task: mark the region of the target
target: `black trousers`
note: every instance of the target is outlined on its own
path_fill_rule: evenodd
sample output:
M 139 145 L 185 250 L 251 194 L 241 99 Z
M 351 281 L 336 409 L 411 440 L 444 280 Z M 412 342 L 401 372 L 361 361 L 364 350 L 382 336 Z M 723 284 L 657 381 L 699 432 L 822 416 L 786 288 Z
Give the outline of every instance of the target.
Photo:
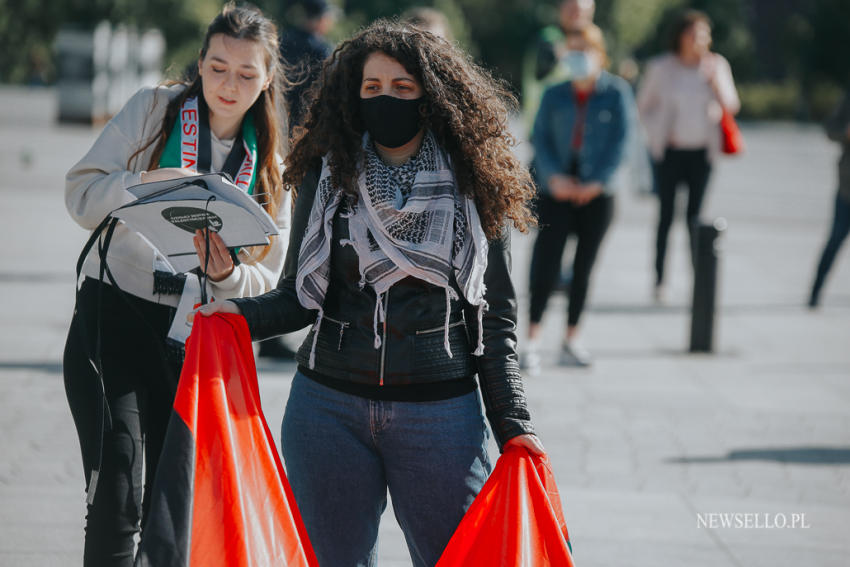
M 98 408 L 101 401 L 99 380 L 89 358 L 94 356 L 98 314 L 100 315 L 101 351 L 105 390 L 112 418 L 112 429 L 104 435 L 102 462 L 94 500 L 87 510 L 84 561 L 84 567 L 116 566 L 132 567 L 134 559 L 134 539 L 146 514 L 151 486 L 165 435 L 180 369 L 179 357 L 166 355 L 165 339 L 174 309 L 128 295 L 134 309 L 109 285 L 87 278 L 82 285 L 66 343 L 63 362 L 66 393 L 80 441 L 86 484 L 97 464 L 100 429 Z M 101 305 L 98 310 L 98 288 L 102 288 Z
M 692 227 L 697 223 L 711 172 L 711 165 L 707 158 L 707 149 L 683 150 L 667 148 L 664 159 L 657 166 L 657 183 L 660 205 L 656 244 L 656 283 L 660 285 L 663 281 L 667 246 L 669 231 L 673 221 L 676 191 L 680 183 L 686 184 L 688 191 L 688 199 L 686 217 L 693 259 L 693 248 L 694 244 Z
M 569 235 L 573 234 L 578 238 L 573 263 L 573 278 L 570 286 L 568 312 L 568 326 L 577 325 L 585 305 L 591 272 L 600 246 L 613 218 L 614 198 L 608 195 L 601 195 L 582 207 L 569 202 L 557 201 L 547 195 L 542 195 L 537 203 L 539 230 L 533 249 L 530 271 L 530 322 L 539 323 L 560 272 L 562 255 Z
M 840 194 L 836 194 L 834 206 L 833 222 L 827 242 L 823 250 L 817 269 L 812 291 L 812 299 L 816 304 L 828 273 L 832 266 L 837 254 L 850 231 L 850 201 L 845 200 Z

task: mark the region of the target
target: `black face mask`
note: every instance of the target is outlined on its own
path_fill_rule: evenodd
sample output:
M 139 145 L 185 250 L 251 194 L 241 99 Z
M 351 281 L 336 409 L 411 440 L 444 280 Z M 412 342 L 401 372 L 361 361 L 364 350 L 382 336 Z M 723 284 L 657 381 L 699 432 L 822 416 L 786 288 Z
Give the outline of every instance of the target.
M 424 100 L 424 96 L 417 99 L 402 99 L 387 95 L 381 95 L 373 98 L 361 98 L 360 103 L 360 110 L 362 121 L 374 141 L 382 146 L 389 148 L 396 148 L 402 146 L 414 138 L 421 128 L 421 117 L 419 109 Z

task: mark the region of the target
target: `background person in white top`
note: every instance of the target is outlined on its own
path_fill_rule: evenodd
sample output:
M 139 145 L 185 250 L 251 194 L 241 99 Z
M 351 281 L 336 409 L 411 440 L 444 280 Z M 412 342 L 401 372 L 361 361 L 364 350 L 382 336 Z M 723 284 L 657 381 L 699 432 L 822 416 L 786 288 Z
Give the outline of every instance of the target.
M 282 271 L 290 219 L 289 194 L 282 185 L 282 116 L 278 108 L 280 88 L 277 29 L 260 11 L 227 5 L 210 25 L 200 51 L 197 78 L 173 86 L 141 89 L 107 125 L 93 146 L 66 176 L 66 204 L 73 219 L 85 229 L 94 229 L 109 212 L 134 198 L 126 189 L 138 183 L 178 178 L 208 171 L 228 172 L 238 186 L 256 197 L 280 227 L 280 234 L 269 246 L 232 253 L 216 233 L 209 234 L 210 259 L 207 269 L 212 294 L 217 300 L 261 294 L 274 288 Z M 157 253 L 137 234 L 118 225 L 106 259 L 120 291 L 99 278 L 98 254 L 90 254 L 84 269 L 85 274 L 65 348 L 64 367 L 66 391 L 80 441 L 88 493 L 84 566 L 132 566 L 135 538 L 148 505 L 148 490 L 155 472 L 181 366 L 180 353 L 166 347 L 166 338 L 183 285 L 179 275 L 169 280 L 157 266 Z M 198 232 L 194 241 L 203 267 L 206 250 L 205 239 Z M 102 363 L 102 383 L 92 364 L 99 357 Z
M 676 189 L 681 182 L 688 186 L 687 224 L 689 229 L 697 222 L 710 175 L 712 162 L 720 152 L 721 136 L 719 123 L 724 109 L 733 115 L 738 112 L 740 105 L 728 61 L 722 56 L 711 52 L 711 22 L 703 12 L 689 10 L 682 13 L 672 26 L 670 52 L 650 62 L 646 76 L 638 92 L 638 106 L 656 168 L 660 207 L 656 246 L 656 263 L 655 297 L 658 301 L 663 295 L 664 269 L 668 235 L 673 219 Z

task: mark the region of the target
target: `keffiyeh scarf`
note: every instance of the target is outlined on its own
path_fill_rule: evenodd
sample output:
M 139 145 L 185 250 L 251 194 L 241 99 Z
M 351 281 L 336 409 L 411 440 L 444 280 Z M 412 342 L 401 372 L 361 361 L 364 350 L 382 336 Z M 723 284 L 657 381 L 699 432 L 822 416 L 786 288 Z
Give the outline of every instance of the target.
M 377 154 L 367 134 L 363 138 L 364 157 L 359 170 L 356 201 L 348 206 L 349 237 L 340 244 L 353 246 L 359 259 L 360 287 L 371 286 L 376 294 L 374 322 L 375 349 L 382 345 L 377 325 L 385 320 L 383 297 L 389 288 L 405 277 L 412 276 L 446 289 L 446 309 L 444 346 L 448 355 L 452 356 L 448 338 L 451 299 L 459 299 L 450 284 L 452 273 L 465 299 L 478 308 L 478 343 L 474 355 L 483 355 L 483 313 L 486 308 L 484 275 L 487 265 L 488 244 L 474 201 L 458 191 L 449 158 L 427 131 L 418 154 L 399 167 L 386 166 Z M 331 183 L 327 155 L 323 160 L 321 174 L 308 225 L 300 250 L 296 281 L 297 296 L 305 308 L 318 310 L 309 365 L 314 368 L 316 343 L 323 316 L 323 304 L 329 281 L 333 220 L 345 194 Z

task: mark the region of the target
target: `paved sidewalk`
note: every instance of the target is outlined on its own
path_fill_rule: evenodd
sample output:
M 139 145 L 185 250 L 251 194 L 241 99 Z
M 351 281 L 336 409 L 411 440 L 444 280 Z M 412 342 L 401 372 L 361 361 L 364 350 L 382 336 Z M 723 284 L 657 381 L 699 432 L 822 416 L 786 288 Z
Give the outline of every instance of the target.
M 592 369 L 577 371 L 554 367 L 565 311 L 564 297 L 555 297 L 545 319 L 549 364 L 541 376 L 526 381 L 533 417 L 554 464 L 578 566 L 760 567 L 781 564 L 844 567 L 850 563 L 847 527 L 850 523 L 850 252 L 844 247 L 825 291 L 823 308 L 813 313 L 803 307 L 812 273 L 831 218 L 837 150 L 815 127 L 761 125 L 744 128 L 749 153 L 717 165 L 704 217 L 724 216 L 730 226 L 722 240 L 720 304 L 715 355 L 687 355 L 690 279 L 684 228 L 679 220 L 672 233 L 669 304 L 657 307 L 650 302 L 654 200 L 638 195 L 620 195 L 615 222 L 599 258 L 582 336 L 597 362 Z M 64 395 L 60 359 L 73 303 L 73 266 L 86 235 L 66 214 L 62 197 L 64 173 L 88 148 L 98 133 L 88 128 L 59 128 L 52 123 L 55 107 L 52 91 L 0 90 L 0 255 L 0 429 L 0 567 L 69 566 L 81 564 L 84 490 L 78 444 Z M 260 363 L 260 384 L 268 422 L 277 433 L 294 367 Z M 410 565 L 401 532 L 388 509 L 381 530 L 381 566 Z M 514 275 L 524 311 L 530 237 L 514 239 Z M 718 527 L 736 512 L 742 522 L 765 524 L 804 519 L 806 528 L 782 529 Z

